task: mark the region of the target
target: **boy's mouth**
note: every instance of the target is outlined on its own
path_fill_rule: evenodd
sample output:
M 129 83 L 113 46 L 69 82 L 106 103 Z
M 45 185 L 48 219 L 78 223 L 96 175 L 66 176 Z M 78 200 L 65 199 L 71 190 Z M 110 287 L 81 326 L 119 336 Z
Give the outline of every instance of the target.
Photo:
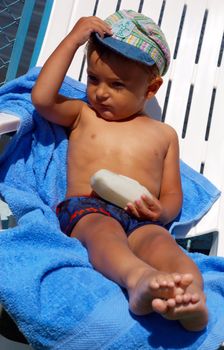
M 97 104 L 97 109 L 99 109 L 101 111 L 110 111 L 111 109 L 109 105 L 103 104 Z

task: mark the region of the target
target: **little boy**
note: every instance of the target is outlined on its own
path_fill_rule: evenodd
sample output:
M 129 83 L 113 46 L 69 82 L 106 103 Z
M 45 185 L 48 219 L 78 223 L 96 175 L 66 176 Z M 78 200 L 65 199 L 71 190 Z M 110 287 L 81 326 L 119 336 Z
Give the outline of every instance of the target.
M 57 212 L 62 231 L 69 236 L 79 239 L 86 248 L 94 268 L 126 289 L 128 293 L 130 310 L 137 315 L 144 315 L 154 311 L 168 319 L 179 320 L 184 328 L 191 331 L 200 331 L 207 326 L 208 316 L 201 274 L 195 264 L 178 246 L 164 226 L 175 218 L 179 212 L 182 204 L 182 195 L 179 165 L 178 139 L 175 131 L 169 126 L 144 115 L 144 104 L 154 96 L 162 83 L 162 77 L 168 69 L 170 57 L 168 45 L 160 28 L 149 18 L 130 10 L 121 10 L 110 16 L 104 21 L 96 17 L 82 17 L 49 58 L 43 67 L 32 92 L 33 103 L 41 115 L 48 120 L 66 127 L 70 129 L 68 156 L 68 183 L 66 199 L 58 205 Z M 132 178 L 138 181 L 152 193 L 152 198 L 144 195 L 133 203 L 128 203 L 124 210 L 96 196 L 91 189 L 90 182 L 91 176 L 100 169 L 106 169 Z M 62 96 L 58 92 L 77 49 L 88 41 L 87 52 L 87 89 L 88 103 Z

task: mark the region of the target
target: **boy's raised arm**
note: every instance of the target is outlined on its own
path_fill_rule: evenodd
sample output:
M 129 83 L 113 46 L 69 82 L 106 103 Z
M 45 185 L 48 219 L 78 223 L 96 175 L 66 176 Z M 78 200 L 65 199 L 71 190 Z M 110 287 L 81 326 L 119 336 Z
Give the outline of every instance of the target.
M 106 23 L 97 17 L 94 16 L 90 17 L 83 17 L 77 22 L 71 31 L 59 45 L 47 60 L 42 69 L 32 91 L 32 101 L 35 107 L 42 116 L 51 121 L 64 126 L 71 127 L 78 116 L 83 105 L 82 101 L 66 98 L 58 93 L 65 76 L 69 67 L 78 48 L 85 43 L 93 32 L 98 32 L 100 36 L 104 36 L 106 34 L 111 34 L 111 30 Z

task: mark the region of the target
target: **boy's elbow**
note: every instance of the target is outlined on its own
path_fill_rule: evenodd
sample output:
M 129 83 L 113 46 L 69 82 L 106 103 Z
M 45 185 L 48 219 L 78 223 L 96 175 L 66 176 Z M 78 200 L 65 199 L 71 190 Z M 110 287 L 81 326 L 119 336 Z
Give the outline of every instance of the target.
M 36 109 L 39 105 L 40 107 L 43 103 L 42 98 L 39 93 L 35 87 L 36 86 L 34 86 L 31 93 L 31 98 L 32 102 Z
M 37 111 L 40 112 L 45 109 L 50 107 L 51 103 L 47 97 L 46 95 L 45 97 L 43 92 L 39 92 L 35 87 L 32 89 L 31 96 L 32 103 Z

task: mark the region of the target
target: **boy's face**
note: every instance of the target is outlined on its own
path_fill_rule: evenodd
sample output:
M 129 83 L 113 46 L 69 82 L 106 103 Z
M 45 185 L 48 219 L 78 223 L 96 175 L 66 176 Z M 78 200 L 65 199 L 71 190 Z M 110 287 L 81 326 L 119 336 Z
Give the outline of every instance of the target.
M 87 91 L 88 99 L 93 109 L 104 119 L 110 121 L 117 121 L 126 119 L 142 112 L 147 98 L 150 98 L 149 92 L 150 88 L 150 77 L 148 72 L 142 66 L 137 63 L 112 53 L 104 55 L 101 58 L 95 49 L 88 56 L 88 67 L 87 72 L 88 76 L 87 87 Z

